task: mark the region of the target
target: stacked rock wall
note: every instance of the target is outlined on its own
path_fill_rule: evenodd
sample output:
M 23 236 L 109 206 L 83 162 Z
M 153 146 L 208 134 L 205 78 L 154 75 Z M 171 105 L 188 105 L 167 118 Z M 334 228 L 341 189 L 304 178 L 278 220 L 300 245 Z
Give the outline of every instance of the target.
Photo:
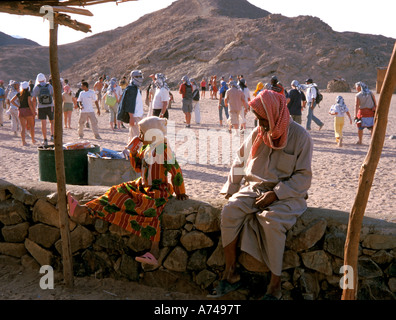
M 220 232 L 220 213 L 225 200 L 207 202 L 194 200 L 178 201 L 173 199 L 167 204 L 162 217 L 162 233 L 160 245 L 160 267 L 154 267 L 137 263 L 134 258 L 150 248 L 150 241 L 132 235 L 120 228 L 99 219 L 75 223 L 70 220 L 71 244 L 73 256 L 73 267 L 75 276 L 111 277 L 133 281 L 150 286 L 164 287 L 168 290 L 196 294 L 204 296 L 217 284 L 225 263 Z M 287 234 L 282 276 L 283 299 L 340 299 L 342 291 L 339 284 L 341 278 L 340 269 L 343 264 L 343 251 L 349 214 L 342 212 L 313 208 L 309 208 Z M 56 207 L 57 197 L 55 185 L 50 183 L 38 183 L 33 186 L 22 187 L 0 180 L 0 255 L 16 257 L 25 268 L 39 269 L 40 265 L 50 265 L 60 272 L 62 268 L 61 243 L 58 214 Z M 362 228 L 359 256 L 359 299 L 395 299 L 396 283 L 396 224 L 365 218 Z M 246 284 L 245 288 L 228 295 L 232 299 L 254 299 L 263 295 L 270 275 L 268 268 L 245 253 L 241 253 L 238 258 L 243 279 Z M 107 189 L 100 187 L 68 187 L 83 203 L 103 193 Z

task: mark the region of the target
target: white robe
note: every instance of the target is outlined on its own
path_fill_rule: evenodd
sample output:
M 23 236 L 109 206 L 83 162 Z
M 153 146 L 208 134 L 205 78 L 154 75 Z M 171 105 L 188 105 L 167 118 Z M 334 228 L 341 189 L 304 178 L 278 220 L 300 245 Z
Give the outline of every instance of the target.
M 239 235 L 239 243 L 241 250 L 246 252 L 258 260 L 266 264 L 274 275 L 281 275 L 283 256 L 287 231 L 295 224 L 297 219 L 307 208 L 305 197 L 311 184 L 312 173 L 311 166 L 313 143 L 311 137 L 303 127 L 291 120 L 289 127 L 287 144 L 285 148 L 280 150 L 271 149 L 262 142 L 255 157 L 247 165 L 244 169 L 244 175 L 241 171 L 251 151 L 251 146 L 257 134 L 256 128 L 242 145 L 239 151 L 239 157 L 235 159 L 226 183 L 221 190 L 221 194 L 229 194 L 233 195 L 222 211 L 221 222 L 222 242 L 224 247 L 231 243 Z M 279 199 L 262 211 L 253 206 L 257 197 L 269 190 L 273 190 Z

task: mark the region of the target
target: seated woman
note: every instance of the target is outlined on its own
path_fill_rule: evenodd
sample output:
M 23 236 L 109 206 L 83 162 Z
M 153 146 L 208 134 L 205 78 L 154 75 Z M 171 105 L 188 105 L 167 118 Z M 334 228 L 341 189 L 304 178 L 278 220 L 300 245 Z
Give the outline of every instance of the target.
M 153 265 L 158 265 L 160 234 L 160 218 L 166 204 L 175 191 L 177 200 L 188 199 L 185 190 L 182 172 L 174 155 L 167 144 L 166 137 L 166 119 L 157 117 L 148 117 L 138 122 L 140 133 L 139 137 L 133 137 L 126 148 L 132 166 L 135 171 L 141 173 L 141 177 L 135 180 L 111 187 L 105 194 L 83 205 L 79 204 L 68 191 L 69 215 L 74 219 L 89 215 L 93 217 L 102 219 L 118 226 L 134 234 L 151 240 L 152 244 L 150 252 L 136 258 L 137 261 Z M 168 181 L 167 173 L 171 173 L 171 185 Z

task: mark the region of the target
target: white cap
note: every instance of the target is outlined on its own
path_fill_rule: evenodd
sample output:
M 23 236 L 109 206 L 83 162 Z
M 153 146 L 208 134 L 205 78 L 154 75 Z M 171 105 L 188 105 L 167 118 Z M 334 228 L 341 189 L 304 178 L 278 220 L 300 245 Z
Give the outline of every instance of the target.
M 37 81 L 40 82 L 44 81 L 45 83 L 46 79 L 46 78 L 44 74 L 43 73 L 39 73 L 37 76 Z
M 24 89 L 24 90 L 29 88 L 29 83 L 26 81 L 22 82 L 21 85 L 22 89 Z

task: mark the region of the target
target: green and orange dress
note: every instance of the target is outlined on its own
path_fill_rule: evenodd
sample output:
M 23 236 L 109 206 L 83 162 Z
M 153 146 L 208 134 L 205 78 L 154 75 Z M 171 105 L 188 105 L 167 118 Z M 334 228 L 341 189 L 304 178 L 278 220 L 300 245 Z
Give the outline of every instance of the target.
M 122 183 L 112 187 L 103 195 L 85 204 L 92 216 L 100 218 L 111 223 L 119 226 L 133 234 L 149 239 L 154 242 L 160 242 L 160 223 L 161 215 L 165 206 L 169 199 L 173 197 L 174 192 L 178 195 L 185 194 L 185 189 L 182 172 L 180 167 L 176 160 L 174 155 L 166 143 L 156 147 L 153 154 L 163 160 L 148 164 L 144 156 L 146 149 L 152 147 L 149 145 L 136 145 L 131 147 L 130 154 L 130 161 L 133 168 L 136 172 L 141 173 L 141 177 L 133 181 Z M 168 172 L 171 176 L 171 185 L 168 181 Z

